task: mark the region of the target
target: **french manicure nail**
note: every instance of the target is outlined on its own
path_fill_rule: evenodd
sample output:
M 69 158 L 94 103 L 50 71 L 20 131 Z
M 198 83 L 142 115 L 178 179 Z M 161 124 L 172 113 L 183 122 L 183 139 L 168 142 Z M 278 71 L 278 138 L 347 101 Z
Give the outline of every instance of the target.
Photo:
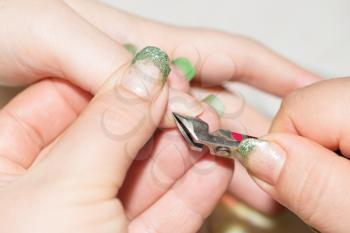
M 194 66 L 192 64 L 188 59 L 184 57 L 179 57 L 181 58 L 177 58 L 172 61 L 172 64 L 176 66 L 182 73 L 188 81 L 190 81 L 194 78 L 196 74 L 196 70 Z
M 156 93 L 159 93 L 167 79 L 170 72 L 169 61 L 168 55 L 160 49 L 155 47 L 147 47 L 135 55 L 131 65 L 126 72 L 122 78 L 121 85 L 128 90 L 140 97 L 144 99 L 149 99 L 156 95 Z
M 172 89 L 169 94 L 169 101 L 168 105 L 169 109 L 171 112 L 175 112 L 189 116 L 195 117 L 199 115 L 204 111 L 204 107 L 202 103 L 192 96 L 189 95 L 183 92 L 175 90 Z M 171 113 L 171 117 L 173 120 L 173 117 Z
M 277 181 L 285 160 L 285 152 L 280 146 L 275 143 L 263 140 L 250 138 L 242 141 L 239 146 L 238 152 L 240 153 L 241 157 L 240 159 L 242 163 L 250 172 L 253 176 L 270 184 L 270 185 L 274 185 Z
M 219 116 L 223 116 L 225 112 L 225 106 L 221 100 L 216 95 L 212 95 L 212 94 L 204 98 L 202 101 L 206 103 L 214 109 L 219 115 Z
M 148 61 L 153 63 L 153 65 L 157 66 L 161 73 L 165 81 L 169 75 L 169 74 L 171 70 L 169 64 L 169 58 L 167 54 L 162 50 L 159 48 L 151 46 L 148 46 L 136 54 L 133 60 L 132 64 L 136 64 L 136 63 Z
M 192 96 L 181 91 L 176 90 L 174 89 L 170 89 L 169 93 L 168 104 L 168 108 L 165 116 L 161 125 L 162 128 L 173 128 L 175 125 L 174 117 L 173 116 L 173 112 L 179 113 L 185 115 L 193 117 L 196 117 L 203 113 L 205 109 L 204 105 L 202 103 Z

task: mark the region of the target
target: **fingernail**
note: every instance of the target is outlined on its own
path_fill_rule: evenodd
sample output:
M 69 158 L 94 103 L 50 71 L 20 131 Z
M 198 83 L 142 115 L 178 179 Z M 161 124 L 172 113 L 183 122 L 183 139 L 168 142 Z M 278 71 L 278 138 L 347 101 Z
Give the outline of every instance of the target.
M 126 44 L 124 44 L 123 47 L 128 50 L 131 54 L 135 56 L 137 52 L 137 47 L 135 45 L 128 43 Z
M 194 78 L 196 74 L 196 70 L 194 66 L 192 64 L 188 59 L 184 57 L 179 57 L 181 58 L 177 58 L 172 61 L 172 64 L 176 66 L 182 73 L 188 81 L 190 81 Z
M 167 54 L 162 50 L 159 48 L 151 46 L 148 46 L 141 51 L 136 54 L 134 58 L 132 63 L 134 64 L 147 61 L 151 62 L 156 66 L 157 66 L 163 76 L 165 82 L 171 70 L 169 64 L 169 58 Z
M 171 90 L 169 94 L 169 101 L 168 105 L 169 109 L 171 112 L 175 112 L 189 116 L 195 117 L 202 113 L 204 111 L 204 107 L 202 103 L 200 102 L 195 98 L 194 97 L 180 91 L 175 90 Z M 171 118 L 173 118 L 172 115 Z
M 286 157 L 284 151 L 278 144 L 264 140 L 258 139 L 253 139 L 249 138 L 242 141 L 239 146 L 238 152 L 240 153 L 241 157 L 240 159 L 242 163 L 248 170 L 253 176 L 270 184 L 270 185 L 274 185 L 277 181 L 284 163 Z
M 200 115 L 205 109 L 204 105 L 202 103 L 192 96 L 181 91 L 176 90 L 174 89 L 170 89 L 169 94 L 168 104 L 168 108 L 165 116 L 161 125 L 162 128 L 171 128 L 175 126 L 175 120 L 174 122 L 173 112 L 179 113 L 185 115 L 193 117 L 196 117 Z
M 143 99 L 147 99 L 151 98 L 156 95 L 156 93 L 160 92 L 166 81 L 170 71 L 168 55 L 160 49 L 155 47 L 147 47 L 135 55 L 131 65 L 124 75 L 121 84 L 124 88 L 132 92 Z
M 225 105 L 223 103 L 217 96 L 213 95 L 209 95 L 202 100 L 202 101 L 206 103 L 214 109 L 219 115 L 219 116 L 223 116 L 225 112 Z

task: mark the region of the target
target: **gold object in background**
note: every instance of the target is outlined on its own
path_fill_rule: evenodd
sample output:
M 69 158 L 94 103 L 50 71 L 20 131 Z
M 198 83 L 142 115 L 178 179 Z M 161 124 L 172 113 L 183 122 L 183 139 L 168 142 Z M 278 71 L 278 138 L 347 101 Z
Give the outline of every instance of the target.
M 206 221 L 199 233 L 311 233 L 311 229 L 290 212 L 286 210 L 285 212 L 275 216 L 267 216 L 251 208 L 237 200 L 230 195 L 225 195 L 213 213 Z

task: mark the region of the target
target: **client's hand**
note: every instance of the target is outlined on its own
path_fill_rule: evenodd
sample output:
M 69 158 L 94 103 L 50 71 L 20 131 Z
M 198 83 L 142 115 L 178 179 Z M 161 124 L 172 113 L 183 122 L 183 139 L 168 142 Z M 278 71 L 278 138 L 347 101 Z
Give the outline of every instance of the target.
M 38 92 L 42 85 L 46 85 L 44 81 L 34 85 L 23 92 L 5 108 L 0 118 L 0 126 L 15 129 L 12 133 L 14 137 L 3 137 L 6 133 L 1 132 L 1 156 L 0 223 L 2 232 L 34 232 L 38 233 L 55 232 L 136 232 L 169 232 L 172 228 L 179 232 L 195 232 L 212 209 L 225 190 L 231 176 L 232 169 L 227 165 L 227 161 L 212 161 L 206 155 L 182 176 L 172 180 L 172 188 L 161 195 L 148 207 L 144 209 L 142 215 L 128 217 L 118 195 L 125 179 L 126 174 L 137 153 L 153 135 L 163 116 L 167 105 L 168 93 L 167 77 L 168 69 L 166 54 L 156 49 L 147 52 L 143 51 L 135 58 L 130 66 L 123 67 L 117 72 L 113 74 L 74 123 L 53 143 L 48 143 L 59 132 L 58 128 L 62 125 L 61 118 L 75 114 L 76 108 L 83 99 L 75 93 L 74 89 L 55 81 L 50 85 L 55 85 L 62 95 L 75 95 L 74 99 L 66 99 L 70 104 L 60 103 L 55 111 L 50 105 L 47 112 L 37 108 L 40 112 L 35 120 L 25 121 L 28 115 L 33 114 L 38 101 L 52 97 L 49 91 Z M 204 169 L 210 169 L 211 174 L 207 176 L 200 173 Z M 34 153 L 32 143 L 36 143 L 41 146 Z M 21 154 L 16 153 L 17 148 L 23 149 Z

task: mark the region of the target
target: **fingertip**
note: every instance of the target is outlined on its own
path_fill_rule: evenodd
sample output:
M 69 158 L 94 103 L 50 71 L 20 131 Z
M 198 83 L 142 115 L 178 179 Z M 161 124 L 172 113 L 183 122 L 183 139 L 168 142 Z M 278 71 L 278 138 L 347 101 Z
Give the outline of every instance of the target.
M 323 80 L 323 78 L 317 75 L 307 71 L 303 71 L 304 73 L 303 75 L 299 76 L 296 80 L 295 85 L 296 83 L 296 88 L 293 89 L 295 89 L 304 87 L 308 86 L 312 84 Z
M 169 80 L 168 78 L 169 85 L 172 89 L 182 91 L 186 93 L 189 93 L 190 89 L 190 85 L 189 81 L 185 79 L 185 77 L 181 74 L 177 68 L 172 68 L 172 70 L 169 75 Z M 174 67 L 173 65 L 172 67 Z
M 169 96 L 167 110 L 165 116 L 164 116 L 160 125 L 161 128 L 172 128 L 176 125 L 174 120 L 173 113 L 173 112 L 193 117 L 196 117 L 203 113 L 205 109 L 204 105 L 202 103 L 192 96 L 186 93 L 171 88 L 169 91 Z
M 220 118 L 218 114 L 215 109 L 214 109 L 210 106 L 209 105 L 204 103 L 204 111 L 198 117 L 204 121 L 206 122 L 210 122 L 209 127 L 209 131 L 212 132 L 220 128 Z

